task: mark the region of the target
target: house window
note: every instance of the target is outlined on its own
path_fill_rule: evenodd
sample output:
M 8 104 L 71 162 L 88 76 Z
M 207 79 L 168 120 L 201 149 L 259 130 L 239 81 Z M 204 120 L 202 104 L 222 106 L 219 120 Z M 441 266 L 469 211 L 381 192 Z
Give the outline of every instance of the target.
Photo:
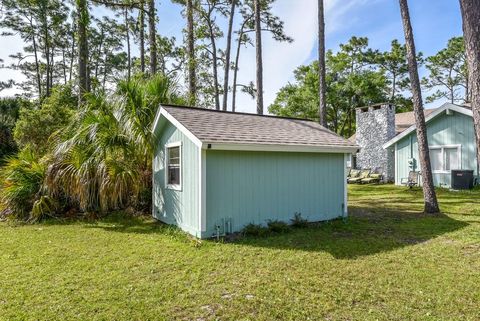
M 167 187 L 173 189 L 181 189 L 181 143 L 175 143 L 174 144 L 170 144 L 166 146 L 166 173 Z
M 454 169 L 461 169 L 461 149 L 460 145 L 455 145 L 453 146 L 438 146 L 430 147 L 430 156 L 432 168 L 432 172 L 448 172 Z

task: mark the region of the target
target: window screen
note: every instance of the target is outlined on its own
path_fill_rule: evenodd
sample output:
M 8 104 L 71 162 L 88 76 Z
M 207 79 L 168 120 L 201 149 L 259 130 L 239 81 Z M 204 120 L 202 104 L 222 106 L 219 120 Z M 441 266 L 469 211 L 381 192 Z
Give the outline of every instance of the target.
M 431 149 L 430 151 L 430 155 L 432 170 L 435 171 L 442 171 L 443 169 L 443 164 L 442 149 L 438 148 L 440 149 Z
M 460 169 L 458 148 L 446 148 L 444 149 L 445 157 L 445 170 L 449 171 L 453 169 Z
M 177 146 L 173 147 L 168 147 L 167 150 L 167 184 L 170 185 L 180 185 L 180 174 L 181 169 L 180 150 L 180 146 Z

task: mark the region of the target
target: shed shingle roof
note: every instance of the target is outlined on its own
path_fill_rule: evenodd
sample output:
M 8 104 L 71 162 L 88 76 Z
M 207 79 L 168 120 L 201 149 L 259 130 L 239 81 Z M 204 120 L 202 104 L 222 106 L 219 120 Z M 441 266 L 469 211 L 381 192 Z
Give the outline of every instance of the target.
M 167 105 L 161 105 L 165 110 L 201 141 L 207 143 L 234 143 L 249 144 L 282 145 L 309 146 L 356 147 L 356 145 L 320 125 L 313 121 L 298 119 L 242 113 L 235 113 L 198 108 Z

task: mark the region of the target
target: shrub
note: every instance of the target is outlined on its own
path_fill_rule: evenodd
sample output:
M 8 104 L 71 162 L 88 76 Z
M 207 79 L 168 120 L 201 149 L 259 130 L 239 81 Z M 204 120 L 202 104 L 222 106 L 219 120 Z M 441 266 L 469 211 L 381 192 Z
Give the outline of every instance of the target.
M 31 211 L 35 202 L 37 201 L 45 175 L 46 168 L 38 159 L 34 152 L 28 148 L 21 151 L 17 156 L 8 158 L 5 165 L 0 172 L 0 212 L 7 212 L 12 216 L 18 219 L 29 219 Z
M 258 224 L 249 223 L 251 224 L 246 225 L 242 230 L 242 234 L 248 236 L 264 236 L 268 234 L 270 232 L 268 228 Z
M 27 101 L 22 100 L 18 98 L 0 98 L 0 167 L 4 158 L 13 154 L 17 152 L 17 147 L 13 138 L 13 129 L 17 120 L 19 116 L 19 111 L 21 107 L 27 104 Z
M 286 232 L 290 230 L 290 228 L 288 224 L 282 221 L 276 220 L 268 220 L 267 223 L 268 228 L 271 232 L 278 233 L 282 233 Z
M 28 107 L 22 107 L 19 118 L 14 129 L 14 138 L 20 148 L 23 148 L 28 145 L 34 147 L 37 152 L 41 154 L 45 153 L 50 145 L 48 140 L 53 133 L 65 127 L 71 120 L 77 105 L 77 99 L 72 92 L 71 86 L 59 86 L 54 88 L 51 95 L 43 101 L 41 105 L 36 108 Z
M 295 228 L 304 228 L 308 226 L 308 220 L 303 218 L 301 215 L 302 214 L 297 212 L 293 215 L 295 216 L 290 220 L 291 222 L 291 226 Z

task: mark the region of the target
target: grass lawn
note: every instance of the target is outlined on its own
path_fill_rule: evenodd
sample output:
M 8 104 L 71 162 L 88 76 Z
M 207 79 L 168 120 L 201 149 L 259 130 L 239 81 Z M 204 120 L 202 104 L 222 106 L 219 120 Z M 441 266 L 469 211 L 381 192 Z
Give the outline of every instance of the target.
M 18 226 L 0 222 L 0 320 L 173 320 L 475 320 L 480 320 L 480 192 L 438 192 L 444 215 L 431 217 L 419 213 L 422 208 L 422 191 L 380 185 L 376 186 L 349 186 L 350 216 L 347 222 L 335 221 L 264 238 L 247 238 L 228 244 L 205 241 L 198 245 L 180 232 L 147 219 L 124 218 L 120 214 L 98 222 L 49 223 Z

